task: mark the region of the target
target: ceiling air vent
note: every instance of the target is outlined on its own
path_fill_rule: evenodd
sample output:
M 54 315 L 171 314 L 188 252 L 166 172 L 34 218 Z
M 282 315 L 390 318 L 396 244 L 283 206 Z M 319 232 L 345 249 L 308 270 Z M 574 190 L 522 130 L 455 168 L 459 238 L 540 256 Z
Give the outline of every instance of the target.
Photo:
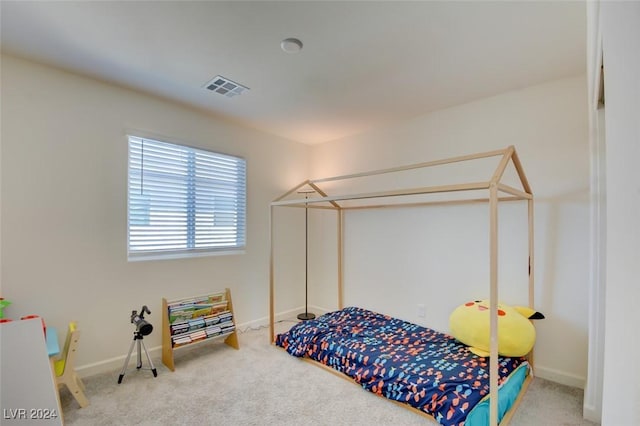
M 242 85 L 226 78 L 218 75 L 205 85 L 205 88 L 228 97 L 233 97 L 242 93 L 246 90 L 249 90 L 249 88 Z

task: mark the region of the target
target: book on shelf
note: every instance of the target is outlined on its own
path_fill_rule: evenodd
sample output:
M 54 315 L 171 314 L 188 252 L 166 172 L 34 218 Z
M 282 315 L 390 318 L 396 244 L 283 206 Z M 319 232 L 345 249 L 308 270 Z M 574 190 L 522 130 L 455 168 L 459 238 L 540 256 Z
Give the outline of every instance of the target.
M 205 331 L 208 337 L 211 337 L 216 336 L 222 333 L 222 329 L 220 327 L 216 326 L 206 327 Z
M 192 341 L 189 335 L 187 334 L 188 335 L 173 336 L 172 339 L 172 346 L 175 347 L 185 345 L 191 343 Z
M 172 324 L 176 322 L 183 322 L 188 320 L 192 318 L 191 311 L 186 310 L 184 311 L 171 311 L 170 309 L 169 314 L 169 322 Z
M 195 300 L 184 300 L 177 302 L 168 304 L 168 307 L 170 311 L 177 311 L 182 310 L 189 309 L 195 304 Z
M 201 318 L 195 318 L 197 319 L 193 319 L 188 322 L 189 328 L 190 331 L 205 327 L 205 323 L 203 319 Z
M 227 310 L 222 310 L 224 311 L 217 312 L 213 314 L 203 317 L 206 323 L 207 322 L 212 324 L 213 323 L 219 322 L 225 320 L 227 318 L 232 316 L 231 312 Z
M 212 310 L 213 305 L 209 304 L 197 304 L 199 305 L 194 305 L 194 307 L 192 311 L 191 310 L 192 318 L 202 317 L 203 316 L 210 315 Z
M 218 303 L 223 301 L 226 302 L 226 294 L 223 292 L 215 294 L 213 294 L 208 296 L 209 303 Z
M 203 318 L 205 322 L 205 325 L 208 326 L 216 324 L 220 322 L 220 318 L 218 315 L 214 315 L 212 316 L 208 316 Z
M 235 330 L 235 325 L 230 321 L 217 325 L 209 326 L 205 328 L 200 328 L 196 330 L 188 330 L 179 334 L 172 335 L 173 348 L 179 346 L 205 339 L 217 336 L 228 334 Z
M 171 334 L 174 335 L 180 334 L 188 331 L 189 329 L 189 325 L 187 322 L 183 322 L 178 324 L 173 324 L 170 326 Z
M 224 334 L 225 332 L 231 331 L 235 329 L 235 325 L 231 322 L 227 322 L 229 323 L 224 323 L 220 325 L 221 328 Z
M 220 319 L 220 323 L 221 322 L 232 320 L 232 315 L 230 311 L 226 311 L 228 312 L 224 312 L 219 315 Z
M 228 307 L 228 303 L 225 299 L 221 301 L 217 301 L 213 303 L 200 303 L 200 301 L 191 301 L 186 304 L 169 305 L 168 308 L 169 321 L 171 324 L 178 322 L 196 318 L 204 317 L 214 315 L 227 311 Z
M 209 312 L 207 315 L 215 315 L 221 313 L 219 312 L 224 312 L 228 310 L 228 305 L 227 301 L 220 301 L 222 302 L 213 303 Z
M 197 331 L 196 331 L 189 334 L 189 336 L 192 342 L 204 339 L 207 337 L 206 331 L 202 329 Z

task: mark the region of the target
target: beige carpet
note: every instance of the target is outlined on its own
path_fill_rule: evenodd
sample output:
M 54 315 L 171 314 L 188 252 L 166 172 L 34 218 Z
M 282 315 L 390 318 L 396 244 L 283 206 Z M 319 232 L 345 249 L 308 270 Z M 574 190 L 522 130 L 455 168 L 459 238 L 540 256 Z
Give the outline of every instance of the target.
M 134 365 L 129 367 L 121 385 L 116 384 L 120 371 L 85 378 L 86 394 L 92 404 L 81 409 L 65 388 L 61 389 L 61 400 L 66 425 L 73 425 L 357 425 L 422 425 L 431 423 L 423 417 L 363 390 L 357 385 L 289 355 L 284 351 L 269 344 L 268 329 L 246 331 L 239 336 L 240 350 L 235 350 L 219 341 L 203 343 L 176 351 L 176 372 L 171 372 L 157 359 L 152 359 L 159 374 L 155 379 L 148 370 L 136 370 Z M 535 378 L 511 424 L 518 426 L 539 425 L 554 426 L 594 425 L 582 419 L 582 391 Z M 277 328 L 285 330 L 292 323 L 280 323 Z M 148 366 L 143 354 L 143 367 Z

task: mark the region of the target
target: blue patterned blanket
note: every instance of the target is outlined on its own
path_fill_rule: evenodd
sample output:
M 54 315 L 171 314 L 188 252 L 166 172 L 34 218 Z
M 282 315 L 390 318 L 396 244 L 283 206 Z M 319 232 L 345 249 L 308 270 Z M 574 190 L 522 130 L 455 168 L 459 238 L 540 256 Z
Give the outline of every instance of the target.
M 292 355 L 299 357 L 305 356 L 331 367 L 349 376 L 367 390 L 390 399 L 408 404 L 432 416 L 442 425 L 463 425 L 468 414 L 489 392 L 489 359 L 472 354 L 467 347 L 449 335 L 401 320 L 356 307 L 348 308 L 323 315 L 316 319 L 298 323 L 287 332 L 277 336 L 276 344 Z M 503 383 L 518 366 L 525 362 L 524 358 L 499 357 L 499 384 Z

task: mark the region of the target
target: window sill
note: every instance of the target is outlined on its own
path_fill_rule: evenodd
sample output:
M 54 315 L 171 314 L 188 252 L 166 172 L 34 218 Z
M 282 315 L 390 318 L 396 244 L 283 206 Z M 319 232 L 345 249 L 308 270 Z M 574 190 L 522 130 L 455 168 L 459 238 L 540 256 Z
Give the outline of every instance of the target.
M 241 255 L 245 254 L 245 248 L 240 249 L 219 250 L 213 251 L 194 251 L 176 252 L 154 253 L 148 253 L 128 254 L 128 262 L 150 261 L 192 258 L 215 256 L 236 255 Z

